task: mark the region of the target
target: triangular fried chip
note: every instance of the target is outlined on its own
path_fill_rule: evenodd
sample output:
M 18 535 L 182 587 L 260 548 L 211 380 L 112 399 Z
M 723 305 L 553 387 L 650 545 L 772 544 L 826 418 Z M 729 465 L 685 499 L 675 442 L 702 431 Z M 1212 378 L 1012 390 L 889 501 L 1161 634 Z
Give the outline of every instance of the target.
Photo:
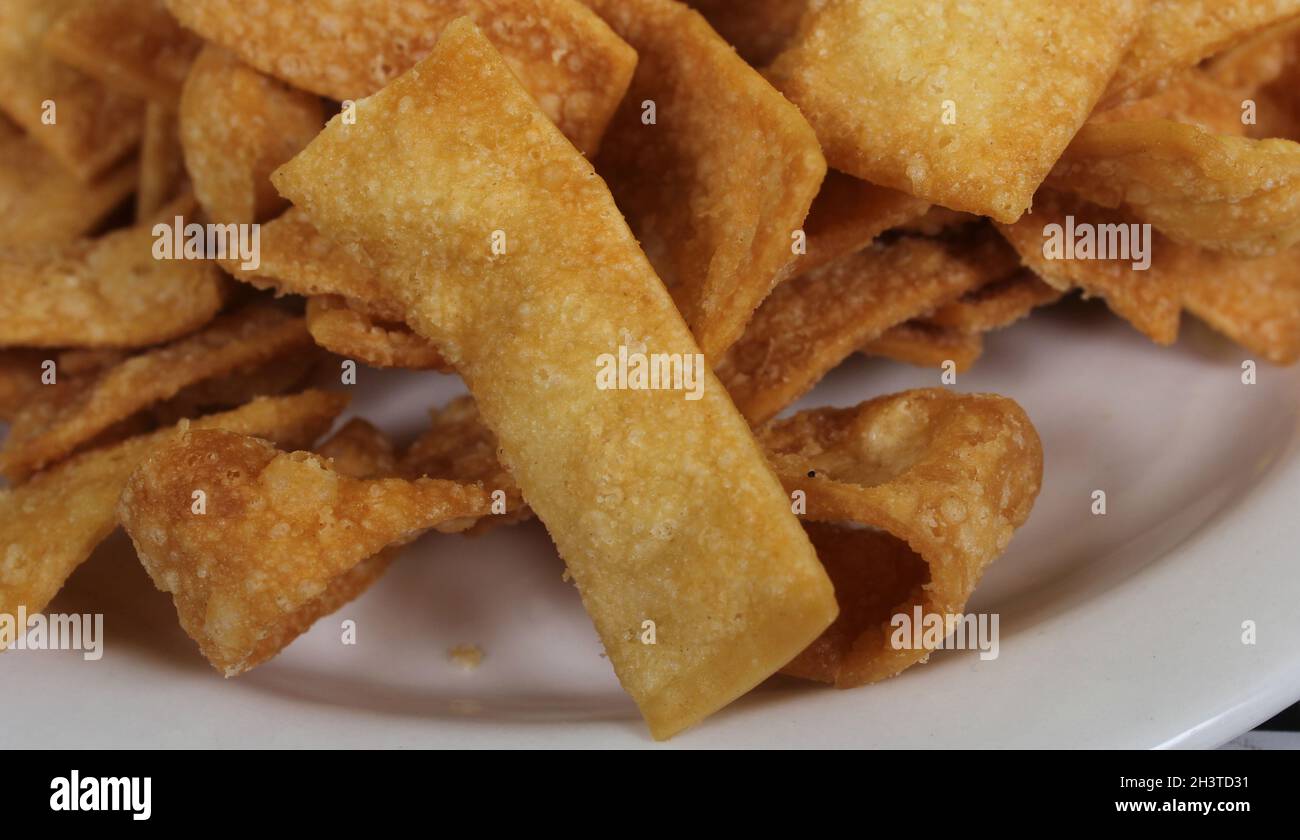
M 340 101 L 360 99 L 375 93 L 426 55 L 447 23 L 466 15 L 478 22 L 540 107 L 585 154 L 595 155 L 607 124 L 624 95 L 636 64 L 636 53 L 577 0 L 374 0 L 340 3 L 335 0 L 226 0 L 221 3 L 165 0 L 180 22 L 209 40 L 232 51 L 250 65 L 293 86 Z
M 879 356 L 920 367 L 940 368 L 950 360 L 958 373 L 968 370 L 983 353 L 983 340 L 980 332 L 964 332 L 951 328 L 938 327 L 924 322 L 912 321 L 894 327 L 862 346 L 861 353 L 870 356 Z
M 335 118 L 308 148 L 272 179 L 329 239 L 355 247 L 374 265 L 389 296 L 406 307 L 408 324 L 434 342 L 470 385 L 485 422 L 497 436 L 506 463 L 570 568 L 616 672 L 658 737 L 668 737 L 735 699 L 775 671 L 831 622 L 834 597 L 814 554 L 744 422 L 707 366 L 663 285 L 638 247 L 600 177 L 536 106 L 489 42 L 469 20 L 450 24 L 429 56 L 377 94 L 358 103 L 355 125 Z M 621 348 L 690 361 L 700 376 L 695 390 L 602 388 L 595 375 Z M 657 645 L 642 645 L 637 631 L 648 620 L 657 624 Z
M 852 175 L 949 207 L 1013 223 L 1030 205 L 1033 194 L 1095 104 L 1139 25 L 1144 3 L 1137 0 L 988 0 L 978 3 L 935 3 L 930 0 L 844 0 L 811 8 L 791 46 L 776 59 L 766 74 L 800 109 L 814 126 L 830 165 Z
M 318 345 L 338 355 L 376 367 L 450 371 L 450 367 L 433 344 L 410 330 L 405 324 L 379 323 L 368 314 L 350 306 L 345 299 L 333 296 L 316 296 L 308 299 L 306 312 L 307 328 Z
M 583 0 L 638 52 L 638 66 L 626 99 L 612 121 L 597 166 L 708 360 L 716 360 L 741 334 L 746 322 L 794 258 L 792 235 L 800 228 L 827 169 L 816 136 L 802 114 L 728 46 L 698 13 L 673 0 Z M 646 102 L 654 103 L 653 119 L 647 117 Z

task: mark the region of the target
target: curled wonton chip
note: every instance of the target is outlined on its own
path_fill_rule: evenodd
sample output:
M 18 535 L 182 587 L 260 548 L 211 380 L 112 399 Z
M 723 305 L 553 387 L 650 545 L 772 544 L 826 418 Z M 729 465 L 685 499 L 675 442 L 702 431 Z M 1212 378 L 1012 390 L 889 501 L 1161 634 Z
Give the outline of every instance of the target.
M 840 0 L 811 7 L 789 48 L 776 58 L 766 74 L 812 122 L 830 165 L 849 174 L 947 207 L 1012 222 L 1029 208 L 1033 194 L 1096 103 L 1138 27 L 1145 3 L 1139 0 L 985 0 L 979 3 L 936 3 L 931 0 Z
M 1196 127 L 1163 120 L 1090 124 L 1081 129 L 1053 170 L 1049 183 L 1053 189 L 1070 191 L 1102 207 L 1123 208 L 1180 243 L 1247 257 L 1271 254 L 1300 242 L 1300 143 L 1284 140 L 1260 140 L 1210 134 Z
M 957 329 L 935 326 L 923 321 L 912 321 L 892 328 L 862 346 L 861 353 L 870 356 L 879 356 L 920 367 L 940 368 L 949 361 L 953 362 L 955 371 L 959 373 L 969 369 L 983 352 L 983 338 L 980 332 L 964 332 Z
M 638 65 L 627 96 L 610 124 L 603 150 L 596 164 L 708 360 L 716 360 L 739 337 L 753 311 L 769 293 L 795 255 L 792 238 L 807 214 L 827 169 L 815 134 L 798 110 L 740 58 L 698 13 L 673 0 L 583 0 L 638 52 Z M 647 117 L 646 102 L 654 107 L 653 119 Z
M 1000 396 L 956 394 L 942 389 L 923 389 L 881 397 L 852 408 L 807 410 L 759 431 L 759 438 L 787 491 L 805 493 L 809 533 L 836 587 L 841 616 L 823 635 L 783 670 L 790 674 L 847 688 L 885 679 L 928 657 L 927 649 L 895 649 L 890 643 L 889 621 L 896 613 L 960 614 L 987 566 L 1006 549 L 1016 529 L 1026 521 L 1039 491 L 1043 468 L 1041 441 L 1028 417 L 1016 403 Z
M 688 0 L 687 4 L 699 11 L 722 37 L 735 47 L 739 55 L 756 68 L 764 66 L 779 54 L 796 32 L 801 18 L 809 4 L 809 0 Z
M 81 454 L 37 475 L 17 488 L 0 490 L 0 611 L 15 615 L 21 606 L 30 614 L 42 611 L 71 574 L 112 531 L 117 523 L 116 509 L 122 489 L 139 462 L 160 443 L 177 434 L 177 429 L 168 429 Z M 348 400 L 343 394 L 309 391 L 293 396 L 257 400 L 236 410 L 188 422 L 189 429 L 219 429 L 266 438 L 286 447 L 308 446 L 329 427 Z
M 1183 301 L 1187 310 L 1236 342 L 1276 364 L 1289 365 L 1300 361 L 1300 247 L 1261 258 L 1247 259 L 1183 248 L 1175 251 L 1168 261 L 1168 270 L 1183 277 Z
M 956 330 L 965 333 L 982 333 L 1004 328 L 1029 315 L 1033 309 L 1053 303 L 1062 298 L 1063 292 L 1046 283 L 1028 271 L 1022 271 L 1001 280 L 997 280 L 967 293 L 957 300 L 940 307 L 924 319 L 924 323 L 940 328 Z
M 542 109 L 584 154 L 594 155 L 610 119 L 626 91 L 636 63 L 636 53 L 577 0 L 247 0 L 227 0 L 221 3 L 165 0 L 179 21 L 208 40 L 229 49 L 250 65 L 298 88 L 340 101 L 355 100 L 375 93 L 426 55 L 447 23 L 466 15 L 477 22 Z
M 39 390 L 13 419 L 0 459 L 0 472 L 14 482 L 70 454 L 115 424 L 158 402 L 172 398 L 185 387 L 299 350 L 311 343 L 303 319 L 272 305 L 254 304 L 216 319 L 202 331 L 167 345 L 133 356 L 95 375 Z
M 952 242 L 907 238 L 874 246 L 780 285 L 760 308 L 741 339 L 718 367 L 718 375 L 744 416 L 753 424 L 764 423 L 807 392 L 829 371 L 863 345 L 897 324 L 925 315 L 968 292 L 1017 270 L 1015 254 L 995 237 L 981 235 Z
M 180 137 L 185 163 L 198 201 L 213 222 L 249 224 L 269 218 L 286 205 L 269 181 L 270 173 L 301 150 L 321 129 L 325 116 L 320 98 L 291 88 L 258 72 L 221 48 L 208 46 L 197 56 L 186 80 L 180 102 Z
M 1214 134 L 1242 136 L 1246 135 L 1242 94 L 1220 83 L 1203 70 L 1194 68 L 1180 74 L 1161 90 L 1144 98 L 1135 99 L 1095 113 L 1089 119 L 1089 124 L 1167 120 L 1195 126 Z
M 350 306 L 345 299 L 334 296 L 316 296 L 308 299 L 306 314 L 308 330 L 318 345 L 334 353 L 375 367 L 451 371 L 450 366 L 431 342 L 414 333 L 403 323 L 379 323 L 366 313 Z
M 173 108 L 151 102 L 146 110 L 139 165 L 139 178 L 136 199 L 136 219 L 141 222 L 152 218 L 179 194 L 185 177 L 184 161 L 180 144 L 178 116 Z
M 488 496 L 480 487 L 439 480 L 357 479 L 336 470 L 328 459 L 306 452 L 287 453 L 258 438 L 216 430 L 188 430 L 151 452 L 134 472 L 122 494 L 118 514 L 148 573 L 161 590 L 172 593 L 183 628 L 197 641 L 206 659 L 226 676 L 235 676 L 271 657 L 318 618 L 355 596 L 373 580 L 372 567 L 357 575 L 357 566 L 392 545 L 408 542 L 427 530 L 459 531 L 489 510 Z
M 223 304 L 228 283 L 223 272 L 210 260 L 159 260 L 152 255 L 155 242 L 152 225 L 147 222 L 94 239 L 80 240 L 64 246 L 11 250 L 0 253 L 0 346 L 75 347 L 141 347 L 166 341 L 197 329 L 215 316 Z

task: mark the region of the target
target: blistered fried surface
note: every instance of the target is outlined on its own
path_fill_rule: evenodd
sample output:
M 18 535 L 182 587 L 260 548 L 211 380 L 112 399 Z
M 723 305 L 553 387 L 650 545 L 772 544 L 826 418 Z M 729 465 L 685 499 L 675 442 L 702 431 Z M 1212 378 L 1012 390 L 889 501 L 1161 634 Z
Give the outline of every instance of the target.
M 324 121 L 324 111 L 319 97 L 292 89 L 242 63 L 234 55 L 218 47 L 208 46 L 199 54 L 186 80 L 180 103 L 180 137 L 185 163 L 198 200 L 212 221 L 245 224 L 267 219 L 286 206 L 269 181 L 270 172 L 300 151 L 320 129 Z
M 42 611 L 67 579 L 117 524 L 116 509 L 123 487 L 139 462 L 153 447 L 178 433 L 173 428 L 79 455 L 35 477 L 18 488 L 0 490 L 0 610 L 13 615 L 23 605 L 30 614 Z M 258 400 L 231 412 L 202 418 L 189 424 L 190 429 L 216 428 L 268 438 L 286 447 L 308 446 L 325 431 L 348 401 L 343 394 L 309 391 L 289 397 Z
M 957 372 L 963 372 L 971 367 L 983 352 L 983 338 L 979 332 L 964 332 L 957 329 L 934 326 L 923 322 L 912 321 L 893 327 L 862 346 L 861 352 L 869 356 L 879 356 L 920 367 L 941 368 L 947 361 L 952 361 Z
M 722 37 L 735 47 L 740 56 L 755 67 L 763 67 L 779 54 L 796 32 L 801 18 L 810 0 L 690 0 L 687 4 L 699 11 Z
M 936 327 L 956 330 L 966 333 L 981 333 L 1004 328 L 1026 317 L 1036 308 L 1054 303 L 1062 297 L 1063 292 L 1046 283 L 1028 271 L 1022 271 L 969 292 L 957 300 L 941 307 L 925 319 L 925 323 Z
M 139 177 L 136 198 L 136 219 L 141 222 L 151 218 L 179 194 L 186 175 L 184 161 L 180 143 L 178 117 L 174 108 L 150 102 L 146 110 L 139 164 Z
M 79 6 L 78 0 L 7 0 L 0 4 L 0 109 L 47 149 L 69 171 L 82 180 L 91 180 L 125 156 L 138 143 L 143 107 L 136 99 L 108 89 L 96 80 L 54 58 L 43 47 L 44 36 L 57 18 Z M 55 103 L 54 122 L 47 125 L 45 102 Z
M 111 90 L 154 101 L 174 108 L 190 64 L 200 47 L 200 40 L 184 30 L 166 9 L 162 0 L 95 0 L 76 5 L 57 19 L 46 35 L 44 45 L 54 57 L 101 81 Z
M 808 13 L 792 46 L 775 60 L 767 75 L 799 107 L 817 131 L 829 164 L 852 175 L 949 207 L 1012 222 L 1029 208 L 1033 194 L 1094 106 L 1138 26 L 1146 0 L 988 0 L 978 3 L 937 3 L 932 0 L 899 0 L 887 4 L 863 0 L 833 0 Z
M 1183 299 L 1186 309 L 1235 341 L 1273 363 L 1287 365 L 1300 361 L 1300 249 L 1296 248 L 1267 257 L 1244 259 L 1183 248 L 1170 258 L 1170 269 L 1183 276 Z
M 344 299 L 333 296 L 316 296 L 308 299 L 306 314 L 307 328 L 317 344 L 333 353 L 376 367 L 450 371 L 450 367 L 432 343 L 413 332 L 403 324 L 381 324 L 367 314 L 351 307 Z
M 876 245 L 779 286 L 758 311 L 743 336 L 718 367 L 718 374 L 740 411 L 752 424 L 764 423 L 811 389 L 823 376 L 860 347 L 893 326 L 923 315 L 1015 269 L 1015 255 L 995 238 L 985 237 L 954 244 L 905 237 L 889 244 Z
M 270 657 L 327 610 L 358 594 L 371 577 L 338 579 L 390 545 L 407 542 L 429 529 L 486 513 L 487 495 L 478 487 L 434 480 L 355 479 L 333 469 L 328 460 L 307 452 L 282 453 L 265 440 L 217 430 L 192 430 L 157 448 L 135 470 L 122 493 L 118 514 L 154 584 L 172 595 L 183 627 L 198 643 L 206 659 L 227 676 L 237 675 Z M 194 513 L 195 491 L 205 493 L 205 513 Z M 346 583 L 345 592 L 329 591 L 340 582 Z
M 764 429 L 759 436 L 787 490 L 806 493 L 807 519 L 817 523 L 844 523 L 878 529 L 907 545 L 890 544 L 883 536 L 838 532 L 814 525 L 813 540 L 835 583 L 842 611 L 828 632 L 785 668 L 787 673 L 848 688 L 890 677 L 929 656 L 926 650 L 895 650 L 889 643 L 888 618 L 919 603 L 925 613 L 960 614 L 987 566 L 1005 551 L 1016 529 L 1027 520 L 1042 483 L 1042 444 L 1026 413 L 1013 401 L 999 396 L 957 394 L 941 389 L 922 389 L 878 398 L 852 408 L 808 410 Z
M 91 240 L 79 240 L 64 246 L 14 250 L 0 252 L 0 346 L 83 347 L 138 347 L 163 342 L 195 330 L 215 316 L 223 303 L 227 280 L 215 263 L 201 260 L 158 260 L 153 257 L 155 238 L 148 222 Z
M 230 0 L 226 2 L 167 0 L 169 8 L 184 25 L 239 55 L 246 63 L 299 88 L 341 101 L 359 99 L 375 93 L 425 56 L 447 24 L 464 15 L 476 21 L 544 112 L 584 153 L 595 155 L 607 125 L 628 87 L 636 62 L 636 53 L 577 0 Z
M 174 397 L 187 386 L 232 372 L 242 366 L 261 363 L 306 346 L 311 342 L 303 319 L 268 304 L 255 304 L 218 318 L 202 331 L 165 346 L 136 355 L 75 386 L 70 394 L 52 386 L 36 394 L 13 420 L 0 457 L 0 472 L 14 482 L 74 452 L 118 421 L 122 421 L 153 404 Z
M 794 258 L 792 235 L 800 228 L 827 169 L 817 139 L 800 112 L 734 52 L 698 13 L 673 0 L 583 0 L 638 52 L 638 66 L 627 96 L 613 119 L 597 166 L 708 360 L 716 360 L 738 338 L 750 316 Z M 647 124 L 645 102 L 655 103 L 655 119 Z
M 598 176 L 537 108 L 486 39 L 466 20 L 450 25 L 429 57 L 359 107 L 355 126 L 334 120 L 302 154 L 275 174 L 274 182 L 328 236 L 373 262 L 391 296 L 407 307 L 409 324 L 436 343 L 469 384 L 487 426 L 498 436 L 505 464 L 550 532 L 577 584 L 617 673 L 658 737 L 669 737 L 754 687 L 821 632 L 834 615 L 833 595 L 799 525 L 746 426 L 711 373 L 704 372 L 699 400 L 687 400 L 683 390 L 602 390 L 595 387 L 598 358 L 619 348 L 694 358 L 696 344 Z M 638 634 L 645 620 L 657 621 L 657 645 L 641 645 Z M 493 253 L 494 230 L 504 232 L 505 254 Z
M 1054 169 L 1049 184 L 1054 189 L 1071 191 L 1100 206 L 1126 209 L 1180 243 L 1247 257 L 1271 254 L 1300 242 L 1300 143 L 1281 139 L 1262 140 L 1210 134 L 1200 128 L 1162 120 L 1087 125 L 1082 129 Z

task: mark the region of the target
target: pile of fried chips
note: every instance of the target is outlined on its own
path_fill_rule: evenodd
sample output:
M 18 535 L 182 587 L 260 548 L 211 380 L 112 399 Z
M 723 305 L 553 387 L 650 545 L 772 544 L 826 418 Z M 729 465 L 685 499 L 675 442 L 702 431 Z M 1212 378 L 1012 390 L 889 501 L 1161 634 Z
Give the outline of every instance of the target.
M 659 739 L 681 732 L 779 672 L 846 688 L 883 680 L 927 659 L 930 648 L 896 648 L 887 629 L 897 613 L 961 614 L 982 574 L 1029 516 L 1042 480 L 1043 449 L 1030 419 L 1011 399 L 939 388 L 864 395 L 857 407 L 786 411 L 855 352 L 954 373 L 978 363 L 987 336 L 1080 289 L 1163 346 L 1176 342 L 1184 309 L 1270 363 L 1300 359 L 1300 0 L 776 0 L 9 0 L 0 6 L 0 415 L 9 425 L 0 456 L 0 613 L 41 612 L 75 570 L 119 524 L 206 660 L 228 677 L 261 664 L 382 575 L 404 545 L 426 533 L 473 535 L 538 517 L 565 561 L 617 676 Z M 360 365 L 459 374 L 470 395 L 431 410 L 429 428 L 405 448 L 359 417 L 329 435 Z M 1061 254 L 1048 241 L 1087 230 Z

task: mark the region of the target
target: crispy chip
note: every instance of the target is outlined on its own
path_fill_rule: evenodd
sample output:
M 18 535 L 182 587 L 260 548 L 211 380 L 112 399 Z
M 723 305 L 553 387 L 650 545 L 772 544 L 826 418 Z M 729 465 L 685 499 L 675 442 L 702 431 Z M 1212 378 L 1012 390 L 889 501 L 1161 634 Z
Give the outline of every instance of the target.
M 939 368 L 951 360 L 957 373 L 967 371 L 983 353 L 983 338 L 979 332 L 963 332 L 956 329 L 939 327 L 923 322 L 912 321 L 892 328 L 862 346 L 861 352 L 869 356 L 879 356 L 920 367 Z
M 739 54 L 754 67 L 765 66 L 782 51 L 797 30 L 801 18 L 810 0 L 688 0 L 688 5 L 696 8 L 723 37 L 734 46 Z
M 1004 552 L 1016 529 L 1027 519 L 1042 483 L 1042 445 L 1030 420 L 1015 402 L 999 396 L 956 394 L 943 389 L 924 389 L 881 397 L 852 408 L 808 410 L 765 429 L 759 435 L 787 491 L 802 490 L 806 495 L 807 519 L 820 524 L 809 528 L 821 559 L 834 581 L 841 608 L 840 617 L 825 634 L 785 668 L 786 673 L 847 688 L 885 679 L 928 657 L 928 649 L 894 649 L 889 640 L 890 616 L 920 607 L 924 614 L 960 614 L 988 564 Z M 886 532 L 833 528 L 831 522 Z
M 308 330 L 318 345 L 334 353 L 375 367 L 451 371 L 450 367 L 432 343 L 411 331 L 404 323 L 379 323 L 364 312 L 349 306 L 343 298 L 332 296 L 317 296 L 308 299 L 306 313 Z
M 274 174 L 274 182 L 329 238 L 356 246 L 376 267 L 387 292 L 407 307 L 410 325 L 436 343 L 469 384 L 485 422 L 499 438 L 504 461 L 552 535 L 577 584 L 616 672 L 658 738 L 688 727 L 755 686 L 817 636 L 834 617 L 834 597 L 806 539 L 744 422 L 704 364 L 696 400 L 679 390 L 599 389 L 599 366 L 623 345 L 696 361 L 697 348 L 664 287 L 644 257 L 600 178 L 536 107 L 488 41 L 467 19 L 448 26 L 429 56 L 378 94 L 358 103 L 355 125 L 335 118 L 300 156 Z M 641 645 L 635 631 L 646 619 L 658 622 L 657 646 Z M 359 191 L 335 176 L 341 171 L 369 187 Z M 391 178 L 394 171 L 420 172 L 420 178 Z
M 1247 126 L 1243 120 L 1242 95 L 1217 81 L 1202 70 L 1193 68 L 1180 74 L 1161 90 L 1148 97 L 1134 100 L 1094 113 L 1088 123 L 1143 122 L 1154 120 L 1167 120 L 1196 126 L 1210 133 L 1241 136 L 1245 135 Z
M 445 26 L 465 14 L 479 23 L 541 108 L 584 153 L 594 156 L 610 119 L 626 91 L 636 65 L 636 53 L 577 0 L 225 0 L 165 0 L 182 24 L 237 54 L 245 62 L 296 87 L 341 101 L 355 100 L 375 93 L 426 55 Z
M 716 360 L 742 334 L 746 322 L 794 257 L 791 238 L 806 216 L 827 169 L 815 134 L 798 110 L 740 58 L 698 13 L 673 0 L 582 0 L 638 51 L 638 66 L 627 96 L 611 123 L 597 166 L 708 360 Z M 655 104 L 654 120 L 647 117 L 646 101 Z
M 202 331 L 165 346 L 134 356 L 66 392 L 50 387 L 48 397 L 35 396 L 14 419 L 0 457 L 0 472 L 14 482 L 72 453 L 111 426 L 156 403 L 176 396 L 183 388 L 251 364 L 261 363 L 310 344 L 304 320 L 269 304 L 255 304 L 219 318 Z
M 7 0 L 0 4 L 0 110 L 4 111 L 73 174 L 88 182 L 125 156 L 138 142 L 143 108 L 137 100 L 105 88 L 100 82 L 48 55 L 42 44 L 46 32 L 57 18 L 80 5 L 78 0 Z
M 161 0 L 96 0 L 74 6 L 51 26 L 45 38 L 44 45 L 54 57 L 101 81 L 111 89 L 175 108 L 189 66 L 200 46 L 200 41 L 181 27 L 166 9 Z
M 1092 109 L 1137 28 L 1144 5 L 1140 0 L 989 0 L 979 3 L 935 3 L 930 0 L 896 0 L 888 5 L 867 0 L 841 0 L 811 9 L 790 48 L 776 59 L 767 75 L 804 113 L 817 131 L 830 165 L 871 182 L 898 189 L 944 206 L 1013 222 L 1029 207 L 1034 192 Z
M 1071 191 L 1091 202 L 1109 208 L 1124 208 L 1178 242 L 1247 257 L 1271 254 L 1300 242 L 1300 143 L 1284 140 L 1260 140 L 1210 134 L 1199 128 L 1165 120 L 1088 124 L 1078 134 L 1052 172 L 1049 184 L 1053 189 Z
M 213 262 L 202 260 L 157 260 L 153 255 L 155 237 L 148 222 L 92 240 L 80 240 L 65 246 L 0 252 L 0 346 L 140 347 L 163 342 L 190 332 L 208 322 L 222 307 L 228 280 Z
M 796 277 L 863 249 L 884 231 L 917 221 L 930 209 L 927 203 L 904 193 L 877 186 L 831 169 L 822 184 L 802 228 L 807 237 L 806 252 L 798 257 L 788 270 L 788 276 Z
M 320 455 L 329 459 L 334 471 L 353 478 L 364 479 L 395 476 L 398 469 L 398 456 L 395 445 L 381 430 L 362 418 L 352 418 L 337 432 L 314 450 Z
M 246 65 L 224 50 L 209 45 L 199 54 L 186 80 L 180 103 L 180 139 L 185 163 L 197 197 L 210 219 L 223 223 L 251 223 L 267 219 L 286 206 L 269 181 L 270 172 L 301 150 L 320 129 L 325 118 L 322 103 L 317 97 L 288 87 Z
M 1015 255 L 991 236 L 953 244 L 904 237 L 890 244 L 874 246 L 779 286 L 759 310 L 742 338 L 718 367 L 718 374 L 743 415 L 754 425 L 764 423 L 807 392 L 829 371 L 863 345 L 895 325 L 925 314 L 975 288 L 1015 271 Z
M 896 226 L 898 231 L 930 237 L 938 237 L 954 233 L 983 221 L 979 216 L 938 206 L 932 206 L 921 216 Z
M 1252 351 L 1277 364 L 1293 364 L 1300 360 L 1300 248 L 1257 259 L 1242 259 L 1181 247 L 1170 257 L 1168 270 L 1183 277 L 1183 298 L 1186 308 L 1211 326 Z
M 1004 328 L 1029 315 L 1033 309 L 1053 303 L 1062 298 L 1063 292 L 1046 283 L 1028 271 L 1022 271 L 1007 278 L 995 281 L 965 294 L 959 299 L 941 307 L 923 321 L 927 324 L 936 327 L 956 330 L 965 333 L 981 333 Z
M 136 200 L 136 220 L 143 221 L 152 218 L 170 201 L 178 196 L 185 176 L 184 162 L 180 143 L 178 117 L 173 109 L 151 102 L 146 109 L 143 140 L 141 146 L 138 186 Z
M 118 499 L 131 473 L 152 448 L 177 433 L 173 428 L 146 436 L 133 438 L 111 447 L 86 452 L 38 475 L 20 487 L 0 491 L 0 611 L 15 615 L 21 606 L 30 614 L 43 610 L 69 576 L 115 528 Z M 219 429 L 267 438 L 287 447 L 307 446 L 326 430 L 348 401 L 343 394 L 309 391 L 294 396 L 259 400 L 231 412 L 202 418 L 189 424 L 189 429 Z
M 121 496 L 118 514 L 146 569 L 159 588 L 172 594 L 182 625 L 212 665 L 226 676 L 234 676 L 268 659 L 319 618 L 359 594 L 373 580 L 378 568 L 370 566 L 358 576 L 357 566 L 390 545 L 406 543 L 428 529 L 455 530 L 487 512 L 490 500 L 480 487 L 436 480 L 356 479 L 334 469 L 330 461 L 307 452 L 284 453 L 264 440 L 218 430 L 189 430 L 153 450 L 132 475 Z M 195 492 L 204 493 L 205 511 L 195 513 Z
M 184 388 L 173 397 L 150 407 L 147 413 L 160 425 L 172 425 L 181 420 L 236 407 L 259 397 L 274 396 L 300 390 L 308 384 L 312 375 L 324 357 L 323 351 L 313 345 L 276 356 L 265 362 L 242 365 L 228 374 L 197 382 Z
M 1300 43 L 1300 17 L 1290 21 L 1267 28 L 1230 49 L 1214 57 L 1205 67 L 1205 72 L 1219 84 L 1248 96 L 1278 79 L 1296 56 Z
M 66 244 L 91 231 L 100 221 L 125 200 L 135 186 L 137 167 L 134 161 L 125 162 L 88 184 L 72 175 L 36 141 L 20 133 L 0 138 L 0 248 L 24 248 L 36 246 Z

